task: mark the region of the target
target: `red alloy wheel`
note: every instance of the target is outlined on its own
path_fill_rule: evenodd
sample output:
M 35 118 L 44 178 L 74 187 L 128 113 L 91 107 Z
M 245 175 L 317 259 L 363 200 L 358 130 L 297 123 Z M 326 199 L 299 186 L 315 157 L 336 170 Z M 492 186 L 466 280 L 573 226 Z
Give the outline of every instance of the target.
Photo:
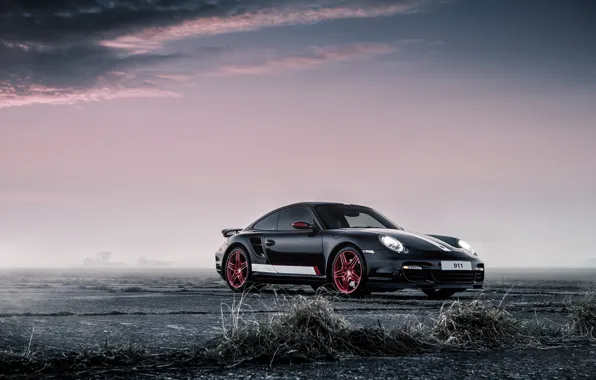
M 339 253 L 337 257 L 335 258 L 333 268 L 333 280 L 336 287 L 342 294 L 351 294 L 357 290 L 361 282 L 363 269 L 361 261 L 355 251 L 347 250 Z
M 226 278 L 228 282 L 233 288 L 238 289 L 242 287 L 246 283 L 248 276 L 248 262 L 246 257 L 244 253 L 240 250 L 236 250 L 231 252 L 228 258 L 227 263 Z

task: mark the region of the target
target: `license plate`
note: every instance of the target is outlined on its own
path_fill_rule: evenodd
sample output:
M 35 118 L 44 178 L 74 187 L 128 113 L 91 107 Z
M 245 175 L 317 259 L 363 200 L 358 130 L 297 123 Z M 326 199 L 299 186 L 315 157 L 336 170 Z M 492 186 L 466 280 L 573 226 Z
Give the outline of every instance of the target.
M 441 261 L 441 269 L 444 270 L 468 270 L 468 271 L 472 270 L 471 266 L 471 262 L 467 261 Z

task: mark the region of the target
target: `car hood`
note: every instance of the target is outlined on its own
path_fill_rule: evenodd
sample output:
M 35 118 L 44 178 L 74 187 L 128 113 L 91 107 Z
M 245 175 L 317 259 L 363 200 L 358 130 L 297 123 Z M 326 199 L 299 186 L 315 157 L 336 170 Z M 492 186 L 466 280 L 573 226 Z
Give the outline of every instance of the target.
M 407 247 L 423 251 L 426 251 L 462 253 L 467 254 L 462 248 L 453 246 L 435 237 L 419 233 L 408 231 L 392 229 L 364 228 L 350 228 L 340 230 L 348 234 L 353 233 L 364 234 L 385 235 L 393 237 L 397 239 Z

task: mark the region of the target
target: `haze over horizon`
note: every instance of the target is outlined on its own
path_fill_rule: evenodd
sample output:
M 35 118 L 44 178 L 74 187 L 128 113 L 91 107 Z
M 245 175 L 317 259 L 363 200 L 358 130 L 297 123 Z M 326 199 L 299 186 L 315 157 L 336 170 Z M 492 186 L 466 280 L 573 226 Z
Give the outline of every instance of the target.
M 596 48 L 596 4 L 590 1 L 438 0 L 308 0 L 302 1 L 158 0 L 135 3 L 125 0 L 60 0 L 49 2 L 0 2 L 0 268 L 73 266 L 100 251 L 113 251 L 112 260 L 134 263 L 139 256 L 211 267 L 223 228 L 243 227 L 275 207 L 301 200 L 326 200 L 369 205 L 410 231 L 454 235 L 470 242 L 488 266 L 580 266 L 596 258 Z

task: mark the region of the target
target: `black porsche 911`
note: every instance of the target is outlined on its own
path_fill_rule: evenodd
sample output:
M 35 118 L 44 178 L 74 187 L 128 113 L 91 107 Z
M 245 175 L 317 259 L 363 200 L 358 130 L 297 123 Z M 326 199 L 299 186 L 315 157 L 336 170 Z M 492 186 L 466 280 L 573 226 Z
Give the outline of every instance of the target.
M 482 288 L 484 280 L 484 265 L 470 245 L 455 237 L 414 233 L 403 229 L 370 207 L 339 203 L 317 202 L 303 202 L 284 206 L 268 213 L 244 229 L 222 229 L 225 240 L 215 255 L 216 270 L 232 290 L 240 292 L 270 283 L 311 285 L 315 290 L 321 286 L 330 287 L 345 295 L 367 294 L 374 291 L 393 291 L 406 288 L 418 288 L 431 298 L 447 298 L 458 292 L 473 288 Z

